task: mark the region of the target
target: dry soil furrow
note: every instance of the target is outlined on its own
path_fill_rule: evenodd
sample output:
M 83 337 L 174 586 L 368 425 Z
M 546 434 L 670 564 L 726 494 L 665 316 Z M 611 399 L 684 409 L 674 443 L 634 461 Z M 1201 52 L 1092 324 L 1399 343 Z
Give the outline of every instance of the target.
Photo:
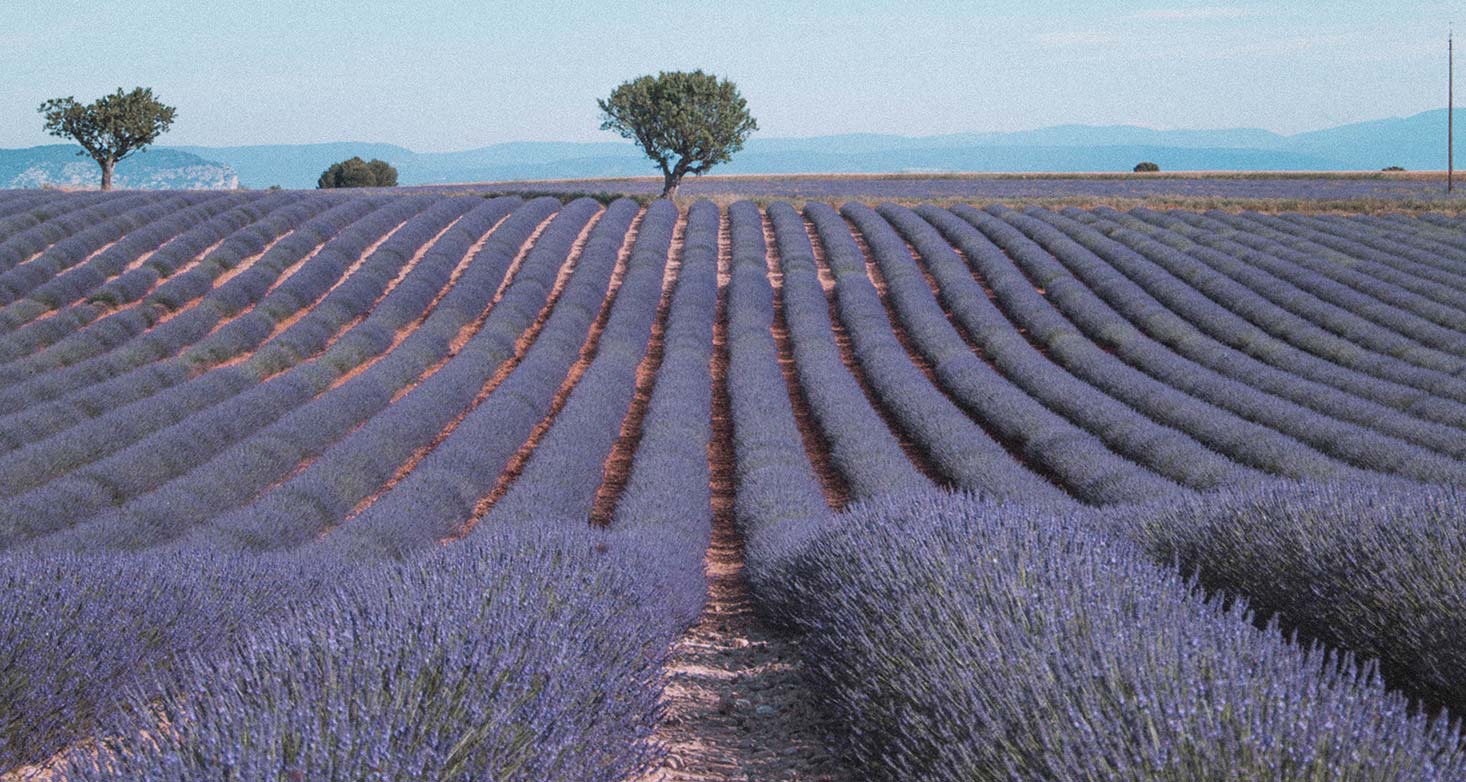
M 712 434 L 708 449 L 713 511 L 712 539 L 706 557 L 709 596 L 698 622 L 673 644 L 666 667 L 666 685 L 662 700 L 664 716 L 653 737 L 667 752 L 658 765 L 637 778 L 637 782 L 762 782 L 769 779 L 808 782 L 844 782 L 854 777 L 844 772 L 821 736 L 826 734 L 802 679 L 794 642 L 773 632 L 757 615 L 744 571 L 744 542 L 734 519 L 735 467 L 731 413 L 727 387 L 726 299 L 730 256 L 726 221 L 719 242 L 719 311 L 714 333 Z

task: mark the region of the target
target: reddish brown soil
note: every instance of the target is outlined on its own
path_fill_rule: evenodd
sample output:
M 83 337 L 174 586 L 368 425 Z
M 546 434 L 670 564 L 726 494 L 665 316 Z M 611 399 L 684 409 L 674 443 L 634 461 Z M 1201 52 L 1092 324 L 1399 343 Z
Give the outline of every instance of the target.
M 414 453 L 387 482 L 357 504 L 346 517 L 347 522 L 398 484 L 429 453 L 444 441 L 469 413 L 486 399 L 520 361 L 548 317 L 548 313 L 558 299 L 571 270 L 575 265 L 591 228 L 599 220 L 598 216 L 590 220 L 572 247 L 537 318 L 516 342 L 514 353 L 491 377 L 479 391 L 470 405 L 455 416 L 428 444 Z M 451 344 L 447 355 L 432 365 L 414 382 L 397 391 L 391 401 L 395 402 L 448 363 L 482 327 L 526 258 L 554 217 L 550 215 L 535 229 L 524 243 L 506 271 L 504 278 L 490 303 L 475 321 L 461 329 Z M 334 526 L 322 532 L 328 534 Z
M 505 215 L 488 232 L 469 247 L 451 272 L 448 282 L 438 291 L 420 316 L 396 331 L 390 344 L 387 349 L 361 363 L 333 382 L 330 388 L 334 389 L 361 374 L 386 357 L 422 325 L 432 314 L 443 298 L 454 288 L 477 254 L 507 217 Z M 405 267 L 402 275 L 392 283 L 387 292 L 400 283 L 410 267 Z M 420 258 L 412 260 L 412 265 L 416 264 Z M 504 289 L 502 280 L 499 290 Z
M 774 318 L 771 331 L 777 346 L 779 363 L 806 455 L 820 482 L 827 505 L 836 511 L 843 510 L 849 501 L 849 487 L 845 478 L 834 465 L 828 440 L 814 415 L 803 387 L 798 376 L 784 312 L 782 289 L 782 274 L 777 245 L 772 225 L 767 215 L 762 214 L 762 224 L 766 249 L 765 254 L 769 277 L 774 289 Z
M 629 258 L 645 213 L 644 208 L 636 217 L 627 232 L 613 269 L 608 289 L 598 313 L 581 348 L 579 356 L 554 396 L 549 411 L 536 425 L 529 436 L 510 460 L 491 491 L 477 503 L 471 516 L 450 539 L 455 540 L 467 535 L 508 491 L 523 470 L 534 451 L 553 424 L 595 356 L 600 336 L 609 317 L 612 305 L 625 274 Z
M 713 511 L 713 538 L 705 560 L 710 594 L 700 619 L 674 644 L 666 670 L 666 686 L 661 700 L 665 711 L 652 740 L 666 750 L 666 756 L 653 768 L 636 777 L 636 782 L 703 782 L 785 780 L 840 782 L 857 778 L 842 768 L 822 739 L 826 729 L 801 679 L 799 658 L 793 644 L 767 627 L 755 612 L 744 571 L 743 540 L 734 519 L 735 471 L 732 418 L 726 384 L 728 360 L 725 319 L 729 259 L 726 223 L 720 243 L 719 307 L 711 366 L 713 389 L 713 430 L 708 449 Z
M 865 375 L 864 371 L 855 355 L 850 336 L 839 317 L 835 297 L 835 280 L 827 261 L 823 245 L 813 225 L 806 221 L 805 226 L 810 239 L 821 285 L 827 296 L 829 317 L 837 346 L 846 367 L 862 388 L 869 404 L 880 416 L 897 440 L 905 455 L 920 472 L 937 486 L 951 486 L 950 482 L 895 417 L 883 405 Z
M 474 256 L 494 233 L 492 229 L 465 252 L 451 273 L 448 283 L 439 290 L 420 316 L 395 332 L 392 342 L 386 349 L 362 362 L 335 380 L 326 390 L 333 390 L 365 372 L 378 362 L 384 359 L 429 318 L 440 301 L 453 287 L 470 264 Z M 412 266 L 416 265 L 431 247 L 431 243 L 411 259 L 399 276 L 393 280 L 381 298 L 374 302 L 373 308 L 400 282 Z M 295 477 L 306 470 L 319 456 L 313 456 L 300 461 L 286 477 L 266 488 L 262 494 Z M 365 425 L 364 421 L 351 428 L 352 432 Z M 327 348 L 339 338 L 339 333 L 329 342 Z M 434 244 L 441 237 L 441 233 L 433 239 Z M 504 217 L 494 227 L 501 224 Z
M 603 477 L 593 504 L 590 520 L 593 525 L 606 526 L 611 524 L 616 506 L 629 478 L 634 457 L 641 440 L 643 422 L 648 409 L 655 382 L 664 354 L 664 340 L 668 313 L 676 280 L 680 270 L 686 230 L 686 214 L 678 218 L 669 248 L 657 313 L 651 332 L 646 354 L 638 366 L 634 395 L 615 443 L 603 466 Z
M 319 298 L 294 312 L 283 320 L 276 322 L 270 335 L 258 345 L 262 347 L 309 314 L 334 291 L 353 277 L 378 248 L 403 226 L 399 225 L 392 233 L 385 236 L 361 253 Z M 400 281 L 405 273 L 415 266 L 437 240 L 456 222 L 456 219 L 415 252 L 383 290 L 363 312 L 340 326 L 328 339 L 320 351 L 312 356 L 322 353 L 337 341 L 343 333 L 363 320 Z M 225 367 L 246 362 L 254 356 L 255 351 L 251 351 L 215 365 Z M 278 370 L 267 377 L 285 370 Z M 302 358 L 307 361 L 311 357 Z

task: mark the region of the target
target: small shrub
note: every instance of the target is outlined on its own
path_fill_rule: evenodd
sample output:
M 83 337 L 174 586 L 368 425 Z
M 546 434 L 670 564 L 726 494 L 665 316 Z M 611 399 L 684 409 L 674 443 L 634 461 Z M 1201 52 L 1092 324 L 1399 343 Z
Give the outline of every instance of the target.
M 332 165 L 322 173 L 318 180 L 318 189 L 325 189 L 359 187 L 395 187 L 397 183 L 397 172 L 395 168 L 384 161 L 377 159 L 367 162 L 357 156 Z
M 1153 162 L 1143 161 L 1134 166 L 1133 171 L 1139 173 L 1144 173 L 1159 172 L 1160 168 L 1159 165 Z

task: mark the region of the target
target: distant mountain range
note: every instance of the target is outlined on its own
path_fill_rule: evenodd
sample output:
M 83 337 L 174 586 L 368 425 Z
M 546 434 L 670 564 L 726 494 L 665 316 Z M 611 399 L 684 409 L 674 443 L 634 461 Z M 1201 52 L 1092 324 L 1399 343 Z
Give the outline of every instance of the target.
M 1286 136 L 1259 129 L 1181 130 L 1162 131 L 1133 126 L 1066 125 L 1021 132 L 951 134 L 926 137 L 856 134 L 806 138 L 756 138 L 717 173 L 736 174 L 813 173 L 1058 172 L 1127 171 L 1142 159 L 1156 162 L 1165 171 L 1190 170 L 1375 170 L 1394 165 L 1413 170 L 1443 169 L 1446 110 L 1434 110 L 1403 118 L 1393 118 Z M 161 147 L 127 161 L 118 170 L 124 187 L 228 187 L 234 174 L 243 187 L 310 188 L 329 164 L 354 156 L 384 159 L 398 168 L 400 184 L 619 177 L 656 174 L 652 165 L 630 142 L 512 142 L 462 152 L 420 153 L 392 144 L 339 142 L 322 144 L 225 147 Z M 69 148 L 62 145 L 0 151 L 0 186 L 17 187 L 52 183 L 95 182 L 95 165 L 65 153 Z M 62 157 L 75 166 L 57 168 Z
M 175 148 L 155 148 L 133 155 L 117 165 L 114 182 L 117 187 L 133 189 L 232 189 L 240 186 L 240 179 L 229 165 Z M 88 157 L 78 156 L 79 146 L 58 144 L 19 149 L 0 149 L 0 187 L 9 188 L 71 187 L 97 187 L 100 183 L 100 167 Z

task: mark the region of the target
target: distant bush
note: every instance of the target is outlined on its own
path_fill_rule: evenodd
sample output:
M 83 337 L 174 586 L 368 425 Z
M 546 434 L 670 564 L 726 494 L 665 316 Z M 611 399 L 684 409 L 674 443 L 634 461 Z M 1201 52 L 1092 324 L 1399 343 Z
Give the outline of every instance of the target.
M 1159 165 L 1153 162 L 1146 161 L 1135 164 L 1133 171 L 1138 173 L 1155 172 L 1159 172 L 1160 168 Z
M 318 189 L 361 187 L 393 187 L 397 185 L 398 174 L 394 167 L 382 160 L 374 159 L 369 162 L 363 160 L 358 156 L 332 165 L 322 173 L 318 180 Z
M 1382 171 L 1387 172 L 1403 172 L 1407 170 L 1401 166 L 1394 165 L 1383 168 Z

